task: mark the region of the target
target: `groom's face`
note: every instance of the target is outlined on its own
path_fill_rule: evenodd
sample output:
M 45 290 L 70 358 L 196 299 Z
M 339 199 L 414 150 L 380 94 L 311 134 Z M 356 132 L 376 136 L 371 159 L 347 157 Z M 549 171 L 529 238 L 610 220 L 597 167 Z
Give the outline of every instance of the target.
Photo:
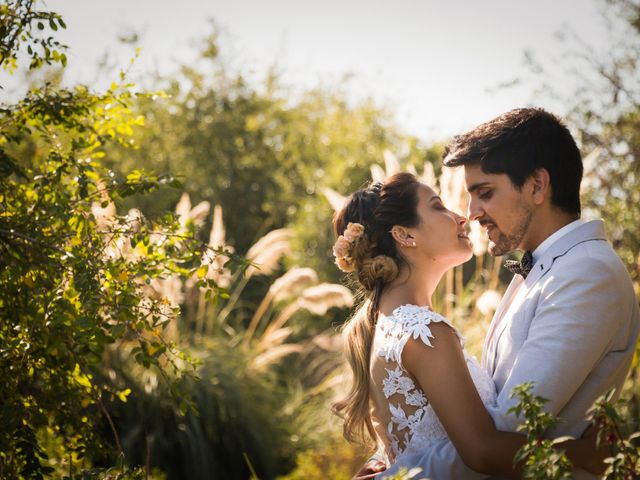
M 469 196 L 469 221 L 478 221 L 486 230 L 490 241 L 489 246 L 489 253 L 497 256 L 502 255 L 520 248 L 528 232 L 533 216 L 533 206 L 521 191 L 515 188 L 506 174 L 492 174 L 484 173 L 479 165 L 464 165 L 466 186 Z

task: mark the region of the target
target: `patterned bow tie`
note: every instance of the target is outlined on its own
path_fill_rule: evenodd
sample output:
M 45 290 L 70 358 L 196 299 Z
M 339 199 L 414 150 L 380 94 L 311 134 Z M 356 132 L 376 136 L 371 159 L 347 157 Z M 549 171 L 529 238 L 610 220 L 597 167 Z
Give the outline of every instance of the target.
M 509 271 L 513 273 L 522 275 L 525 279 L 531 270 L 533 265 L 533 259 L 531 251 L 526 251 L 522 257 L 521 261 L 512 260 L 508 260 L 505 262 L 505 266 Z

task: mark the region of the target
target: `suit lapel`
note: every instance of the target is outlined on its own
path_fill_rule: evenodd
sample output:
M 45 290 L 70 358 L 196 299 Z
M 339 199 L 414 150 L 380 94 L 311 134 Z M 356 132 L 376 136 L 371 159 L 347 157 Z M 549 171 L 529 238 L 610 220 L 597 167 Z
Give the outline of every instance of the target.
M 601 240 L 606 241 L 603 222 L 600 220 L 594 220 L 584 224 L 559 239 L 548 248 L 533 266 L 531 271 L 527 277 L 525 283 L 529 288 L 534 285 L 537 281 L 549 271 L 556 259 L 564 255 L 575 246 L 586 241 Z
M 500 324 L 505 312 L 510 304 L 513 296 L 522 282 L 522 278 L 518 275 L 514 275 L 494 314 L 483 346 L 482 363 L 483 367 L 490 373 L 492 373 L 494 368 L 495 347 L 495 343 L 493 340 L 496 331 Z
M 519 279 L 518 288 L 513 293 L 506 307 L 492 337 L 493 353 L 493 359 L 494 367 L 491 372 L 493 374 L 497 360 L 498 345 L 499 346 L 501 337 L 505 329 L 512 323 L 514 315 L 519 312 L 524 301 L 528 293 L 529 289 L 523 278 L 519 275 L 515 276 Z

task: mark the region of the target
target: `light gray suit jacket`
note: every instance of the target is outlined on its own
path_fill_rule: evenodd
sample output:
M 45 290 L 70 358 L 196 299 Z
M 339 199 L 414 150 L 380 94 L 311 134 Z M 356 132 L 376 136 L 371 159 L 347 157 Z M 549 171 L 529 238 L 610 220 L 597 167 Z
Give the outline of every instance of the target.
M 628 373 L 635 350 L 640 324 L 638 303 L 626 269 L 606 239 L 602 221 L 598 220 L 586 223 L 569 232 L 551 245 L 536 262 L 525 281 L 517 274 L 509 286 L 492 320 L 484 346 L 482 363 L 495 382 L 498 394 L 497 405 L 488 408 L 498 430 L 515 431 L 521 421 L 506 411 L 516 402 L 509 398 L 514 387 L 525 382 L 534 382 L 533 393 L 549 399 L 546 410 L 561 417 L 563 422 L 548 433 L 550 437 L 565 435 L 580 436 L 588 424 L 584 415 L 597 398 L 614 386 L 619 392 Z M 420 467 L 424 472 L 416 478 L 449 479 L 480 479 L 486 476 L 472 471 L 464 464 L 450 441 L 433 442 L 433 447 L 418 455 L 403 455 L 384 475 L 392 474 L 402 467 Z M 574 478 L 595 478 L 582 471 L 575 470 Z

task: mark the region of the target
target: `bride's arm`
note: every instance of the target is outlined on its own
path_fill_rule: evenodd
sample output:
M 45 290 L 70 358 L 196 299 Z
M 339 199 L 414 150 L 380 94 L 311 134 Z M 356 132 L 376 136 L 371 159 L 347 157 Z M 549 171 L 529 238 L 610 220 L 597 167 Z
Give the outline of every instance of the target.
M 467 466 L 476 471 L 489 474 L 499 474 L 519 479 L 518 470 L 514 470 L 512 462 L 516 453 L 526 442 L 525 435 L 497 430 L 480 397 L 471 378 L 458 337 L 450 327 L 443 323 L 429 325 L 434 338 L 431 347 L 418 340 L 409 340 L 402 351 L 402 361 L 405 368 L 418 382 L 456 449 Z M 586 467 L 596 451 L 589 441 L 575 440 L 560 444 L 575 467 Z

